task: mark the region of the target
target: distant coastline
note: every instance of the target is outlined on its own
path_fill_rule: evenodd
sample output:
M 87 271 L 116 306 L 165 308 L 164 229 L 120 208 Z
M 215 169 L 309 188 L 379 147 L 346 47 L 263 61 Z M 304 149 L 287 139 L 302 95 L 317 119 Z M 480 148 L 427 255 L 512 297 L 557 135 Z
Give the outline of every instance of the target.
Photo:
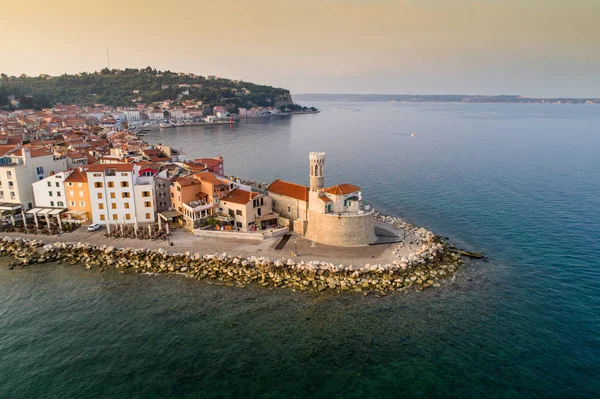
M 491 96 L 483 95 L 418 95 L 400 94 L 396 95 L 392 94 L 336 94 L 316 93 L 294 94 L 294 100 L 317 102 L 400 102 L 421 103 L 426 102 L 449 103 L 508 103 L 531 104 L 600 104 L 600 98 L 542 98 L 528 97 L 517 95 L 495 95 Z

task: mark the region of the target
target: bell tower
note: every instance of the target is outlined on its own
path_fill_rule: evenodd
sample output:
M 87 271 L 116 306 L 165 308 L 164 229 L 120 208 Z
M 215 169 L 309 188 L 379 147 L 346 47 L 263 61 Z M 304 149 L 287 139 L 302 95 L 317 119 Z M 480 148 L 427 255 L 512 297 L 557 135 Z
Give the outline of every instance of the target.
M 311 152 L 309 156 L 310 164 L 310 191 L 316 192 L 324 188 L 324 174 L 325 152 Z

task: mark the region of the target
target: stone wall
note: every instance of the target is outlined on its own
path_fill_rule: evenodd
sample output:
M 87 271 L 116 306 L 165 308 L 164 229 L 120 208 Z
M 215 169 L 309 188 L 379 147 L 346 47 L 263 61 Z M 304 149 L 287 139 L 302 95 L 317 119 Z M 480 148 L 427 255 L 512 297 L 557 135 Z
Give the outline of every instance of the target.
M 307 239 L 326 245 L 350 247 L 353 246 L 365 246 L 375 242 L 376 239 L 374 231 L 374 218 L 373 211 L 360 215 L 345 215 L 339 216 L 336 214 L 322 214 L 312 211 L 308 211 L 308 224 L 306 234 Z

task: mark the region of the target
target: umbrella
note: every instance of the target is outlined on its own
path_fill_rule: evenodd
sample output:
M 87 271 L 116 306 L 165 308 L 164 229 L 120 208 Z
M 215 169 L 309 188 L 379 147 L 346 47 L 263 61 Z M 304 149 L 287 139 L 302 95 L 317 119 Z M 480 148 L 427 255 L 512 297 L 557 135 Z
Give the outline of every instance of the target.
M 27 228 L 26 215 L 24 210 L 22 209 L 21 208 L 21 212 L 23 220 L 24 227 Z

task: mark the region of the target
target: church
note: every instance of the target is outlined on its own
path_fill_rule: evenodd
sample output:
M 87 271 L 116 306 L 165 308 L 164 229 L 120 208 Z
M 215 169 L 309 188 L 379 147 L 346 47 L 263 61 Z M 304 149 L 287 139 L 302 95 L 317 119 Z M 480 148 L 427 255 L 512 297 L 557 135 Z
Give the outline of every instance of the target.
M 309 156 L 309 168 L 310 186 L 308 187 L 277 179 L 268 186 L 268 195 L 273 199 L 273 211 L 286 221 L 292 231 L 312 241 L 327 245 L 348 247 L 369 245 L 375 242 L 374 223 L 374 209 L 362 201 L 362 195 L 359 187 L 348 183 L 344 183 L 325 188 L 325 152 L 311 152 Z

